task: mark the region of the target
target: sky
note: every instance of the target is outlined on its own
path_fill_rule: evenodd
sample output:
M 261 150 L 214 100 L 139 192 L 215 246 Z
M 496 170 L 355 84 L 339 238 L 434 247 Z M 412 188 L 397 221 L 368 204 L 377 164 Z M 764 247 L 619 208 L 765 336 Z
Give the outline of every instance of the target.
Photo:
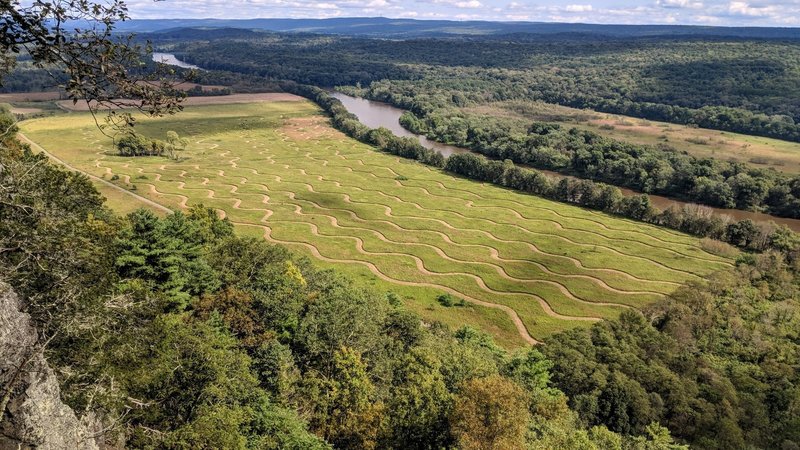
M 151 0 L 127 0 L 131 17 L 143 19 L 184 18 L 290 18 L 381 17 L 427 19 L 570 22 L 617 24 L 684 24 L 730 26 L 800 26 L 800 0 L 751 1 L 711 0 L 449 0 L 167 0 L 155 2 Z

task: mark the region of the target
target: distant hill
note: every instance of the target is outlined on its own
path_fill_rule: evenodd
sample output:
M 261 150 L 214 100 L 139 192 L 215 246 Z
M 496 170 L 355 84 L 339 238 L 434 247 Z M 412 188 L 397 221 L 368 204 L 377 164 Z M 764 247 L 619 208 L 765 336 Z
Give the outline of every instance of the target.
M 666 36 L 692 36 L 791 39 L 800 39 L 800 28 L 729 27 L 690 26 L 686 25 L 613 25 L 525 22 L 501 22 L 395 19 L 377 18 L 292 19 L 258 19 L 236 20 L 200 19 L 132 20 L 118 24 L 119 31 L 156 32 L 181 28 L 232 28 L 286 32 L 304 32 L 396 38 L 461 35 L 551 34 L 565 33 L 576 34 L 588 34 L 623 37 Z

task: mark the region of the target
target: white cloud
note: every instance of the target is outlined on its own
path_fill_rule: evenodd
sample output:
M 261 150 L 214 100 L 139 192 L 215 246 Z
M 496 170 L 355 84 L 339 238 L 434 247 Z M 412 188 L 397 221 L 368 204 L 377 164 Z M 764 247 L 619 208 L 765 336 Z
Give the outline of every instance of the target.
M 750 16 L 755 17 L 762 17 L 771 15 L 776 12 L 776 7 L 772 5 L 762 6 L 751 6 L 750 3 L 741 1 L 734 1 L 729 4 L 729 12 L 734 15 Z
M 484 6 L 479 0 L 433 0 L 433 4 L 441 4 L 453 6 L 453 7 L 463 9 L 473 9 L 480 8 Z
M 704 8 L 704 4 L 702 1 L 692 0 L 657 0 L 657 4 L 665 8 L 677 8 L 696 9 L 700 9 Z
M 593 9 L 592 5 L 588 4 L 572 4 L 566 6 L 565 10 L 569 12 L 589 12 L 593 10 Z
M 314 3 L 310 5 L 310 6 L 316 9 L 336 9 L 340 8 L 336 4 L 332 3 Z
M 459 8 L 466 8 L 470 9 L 479 8 L 483 6 L 483 5 L 480 1 L 476 0 L 470 0 L 466 1 L 460 1 L 453 3 L 453 5 Z

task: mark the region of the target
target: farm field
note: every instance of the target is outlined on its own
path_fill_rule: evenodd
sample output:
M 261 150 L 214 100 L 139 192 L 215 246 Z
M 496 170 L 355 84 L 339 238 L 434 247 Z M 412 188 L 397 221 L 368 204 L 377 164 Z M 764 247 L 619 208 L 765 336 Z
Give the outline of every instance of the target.
M 504 116 L 520 120 L 525 128 L 533 120 L 557 123 L 567 126 L 595 132 L 603 136 L 633 143 L 650 145 L 665 144 L 698 157 L 737 161 L 750 164 L 756 167 L 770 167 L 782 172 L 793 174 L 800 174 L 800 143 L 785 141 L 769 138 L 693 127 L 573 108 L 540 102 L 509 101 L 465 109 L 470 113 L 494 116 Z
M 506 347 L 515 347 L 560 330 L 582 326 L 658 300 L 689 280 L 698 280 L 732 261 L 703 251 L 698 240 L 682 234 L 458 178 L 417 163 L 382 154 L 330 128 L 316 106 L 306 101 L 276 101 L 246 104 L 191 106 L 178 116 L 140 121 L 137 129 L 147 137 L 163 139 L 169 129 L 191 140 L 179 162 L 162 157 L 122 157 L 115 154 L 110 139 L 98 130 L 90 114 L 74 113 L 24 121 L 20 127 L 26 136 L 74 167 L 176 210 L 199 203 L 219 209 L 244 233 L 285 245 L 381 289 L 394 291 L 427 320 L 439 320 L 454 326 L 469 323 L 491 333 Z M 132 199 L 99 184 L 114 209 L 130 211 Z M 444 292 L 469 301 L 468 306 L 443 307 L 436 300 Z

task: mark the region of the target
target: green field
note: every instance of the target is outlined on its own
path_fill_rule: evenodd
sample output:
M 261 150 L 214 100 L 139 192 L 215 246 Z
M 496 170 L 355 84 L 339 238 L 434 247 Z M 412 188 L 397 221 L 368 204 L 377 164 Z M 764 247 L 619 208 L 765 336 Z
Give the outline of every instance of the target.
M 175 117 L 139 121 L 138 130 L 148 137 L 163 138 L 169 129 L 191 139 L 189 147 L 179 162 L 161 157 L 121 157 L 114 154 L 110 139 L 102 134 L 89 114 L 73 113 L 22 122 L 24 134 L 71 165 L 174 209 L 200 203 L 220 209 L 242 232 L 280 243 L 378 288 L 395 292 L 427 320 L 440 320 L 453 326 L 471 323 L 495 335 L 500 343 L 509 347 L 524 344 L 525 329 L 534 338 L 615 315 L 629 307 L 638 307 L 658 300 L 688 280 L 698 280 L 732 262 L 701 250 L 699 240 L 679 233 L 458 178 L 417 163 L 382 154 L 331 129 L 316 106 L 304 101 L 190 107 Z M 136 201 L 100 185 L 115 210 L 131 210 Z M 443 307 L 435 298 L 444 291 L 473 302 L 467 306 Z

